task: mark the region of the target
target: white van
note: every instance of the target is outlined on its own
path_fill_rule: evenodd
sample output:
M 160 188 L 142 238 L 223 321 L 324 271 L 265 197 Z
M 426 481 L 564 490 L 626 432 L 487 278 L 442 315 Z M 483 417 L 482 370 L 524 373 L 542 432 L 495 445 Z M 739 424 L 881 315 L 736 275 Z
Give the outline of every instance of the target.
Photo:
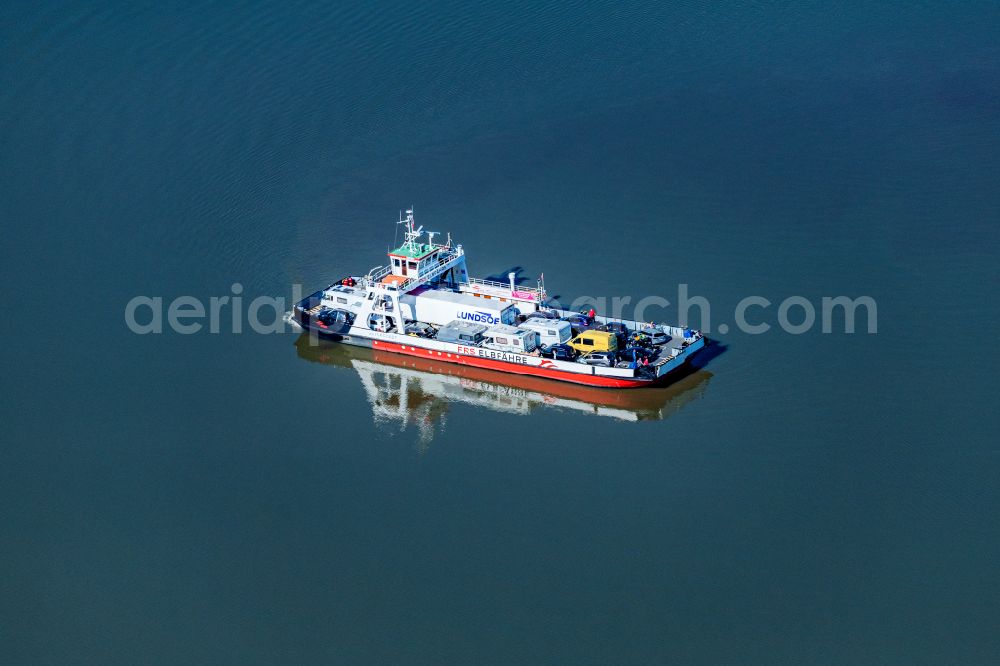
M 538 345 L 538 334 L 532 330 L 524 330 L 508 325 L 498 325 L 488 329 L 484 335 L 483 347 L 500 351 L 519 353 L 531 353 Z
M 525 321 L 519 327 L 520 329 L 533 331 L 537 333 L 539 338 L 539 345 L 546 347 L 556 344 L 560 344 L 568 342 L 572 336 L 572 330 L 570 322 L 550 319 L 533 318 Z

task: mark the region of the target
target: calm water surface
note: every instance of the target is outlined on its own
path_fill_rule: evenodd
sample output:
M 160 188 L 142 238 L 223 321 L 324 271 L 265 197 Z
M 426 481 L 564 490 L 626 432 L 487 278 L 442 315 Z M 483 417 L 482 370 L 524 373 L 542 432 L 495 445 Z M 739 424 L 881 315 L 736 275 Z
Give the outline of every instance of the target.
M 995 663 L 1000 656 L 1000 460 L 996 347 L 1000 186 L 1000 13 L 995 3 L 870 5 L 535 3 L 373 4 L 70 4 L 9 2 L 0 12 L 0 263 L 4 296 L 0 472 L 0 651 L 4 663 L 212 662 Z M 495 379 L 385 362 L 362 352 L 303 346 L 296 334 L 132 335 L 123 323 L 124 304 L 135 295 L 210 298 L 243 284 L 244 296 L 283 295 L 382 263 L 399 208 L 415 204 L 419 221 L 466 244 L 474 274 L 541 274 L 559 297 L 675 295 L 679 281 L 709 299 L 724 351 L 678 385 L 636 399 L 497 384 Z M 878 334 L 743 335 L 732 326 L 735 303 L 748 294 L 780 300 L 842 295 L 876 298 Z

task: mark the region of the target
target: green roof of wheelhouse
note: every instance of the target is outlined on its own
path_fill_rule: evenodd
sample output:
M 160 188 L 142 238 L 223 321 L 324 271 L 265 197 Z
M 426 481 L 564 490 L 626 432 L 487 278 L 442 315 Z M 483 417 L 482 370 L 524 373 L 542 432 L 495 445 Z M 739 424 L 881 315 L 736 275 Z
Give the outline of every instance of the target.
M 436 249 L 434 246 L 426 244 L 414 244 L 412 248 L 409 244 L 404 244 L 390 253 L 390 255 L 399 256 L 414 259 L 418 259 L 422 258 Z

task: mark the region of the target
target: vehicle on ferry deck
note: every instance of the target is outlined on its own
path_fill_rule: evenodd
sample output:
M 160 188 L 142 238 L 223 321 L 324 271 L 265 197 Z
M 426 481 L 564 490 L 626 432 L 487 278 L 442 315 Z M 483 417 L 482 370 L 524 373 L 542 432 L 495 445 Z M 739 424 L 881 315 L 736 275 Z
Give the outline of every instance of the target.
M 560 319 L 560 315 L 558 313 L 548 310 L 540 310 L 534 311 L 523 315 L 525 321 L 532 319 L 546 319 L 555 320 Z
M 608 322 L 600 326 L 596 329 L 613 333 L 617 337 L 619 349 L 620 348 L 627 346 L 628 336 L 629 338 L 630 330 L 623 322 Z
M 664 332 L 662 328 L 655 326 L 651 327 L 642 328 L 641 333 L 649 338 L 650 342 L 655 345 L 661 345 L 666 343 L 672 338 Z
M 643 347 L 628 347 L 617 352 L 619 359 L 623 360 L 640 362 L 644 359 L 653 359 L 657 356 L 658 352 L 657 350 Z
M 371 314 L 368 318 L 368 326 L 370 330 L 381 332 L 388 332 L 396 330 L 396 317 L 379 314 Z
M 432 338 L 435 334 L 436 329 L 429 324 L 417 321 L 412 321 L 405 324 L 405 331 L 407 335 L 425 338 Z
M 637 330 L 629 339 L 628 346 L 643 347 L 652 347 L 653 343 L 650 337 L 643 332 Z
M 485 324 L 514 324 L 517 310 L 514 304 L 496 299 L 484 299 L 473 294 L 462 293 L 444 289 L 417 289 L 412 293 L 398 296 L 400 310 L 407 319 L 424 322 L 434 325 L 440 325 L 458 319 Z
M 577 351 L 581 353 L 587 353 L 592 351 L 609 352 L 615 352 L 618 348 L 616 336 L 610 332 L 593 330 L 582 332 L 571 340 L 568 344 Z
M 571 361 L 575 360 L 577 354 L 576 350 L 566 344 L 556 344 L 541 348 L 540 353 L 541 357 L 550 358 L 556 360 Z
M 486 325 L 463 321 L 455 320 L 438 329 L 435 339 L 441 342 L 449 342 L 467 345 L 477 345 L 481 344 L 488 327 Z
M 614 352 L 607 352 L 595 351 L 586 354 L 577 359 L 578 362 L 590 365 L 606 367 L 614 367 L 617 363 L 617 359 Z
M 602 330 L 615 333 L 621 335 L 627 335 L 630 333 L 630 329 L 622 322 L 616 321 L 611 321 L 599 326 L 597 330 Z
M 586 314 L 578 313 L 562 317 L 562 320 L 569 322 L 572 328 L 572 333 L 576 335 L 584 331 L 592 330 L 598 328 L 598 324 Z
M 572 338 L 572 328 L 569 322 L 547 319 L 529 319 L 517 327 L 521 329 L 535 331 L 538 335 L 540 346 L 548 346 L 567 343 Z
M 343 325 L 349 326 L 353 324 L 354 320 L 354 315 L 348 311 L 340 309 L 324 309 L 319 312 L 316 317 L 318 321 L 328 326 Z
M 489 328 L 484 334 L 483 347 L 500 351 L 514 353 L 530 353 L 538 347 L 538 336 L 535 331 L 522 329 L 506 325 L 499 325 Z

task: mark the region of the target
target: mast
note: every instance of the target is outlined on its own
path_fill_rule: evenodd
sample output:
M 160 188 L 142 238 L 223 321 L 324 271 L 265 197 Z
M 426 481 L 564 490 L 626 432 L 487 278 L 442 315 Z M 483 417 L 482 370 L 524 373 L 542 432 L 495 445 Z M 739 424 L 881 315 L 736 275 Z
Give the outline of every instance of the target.
M 400 219 L 398 224 L 405 224 L 405 237 L 404 246 L 412 253 L 416 254 L 418 250 L 418 243 L 416 242 L 423 232 L 423 226 L 416 227 L 412 208 L 405 210 L 406 215 L 406 219 Z

